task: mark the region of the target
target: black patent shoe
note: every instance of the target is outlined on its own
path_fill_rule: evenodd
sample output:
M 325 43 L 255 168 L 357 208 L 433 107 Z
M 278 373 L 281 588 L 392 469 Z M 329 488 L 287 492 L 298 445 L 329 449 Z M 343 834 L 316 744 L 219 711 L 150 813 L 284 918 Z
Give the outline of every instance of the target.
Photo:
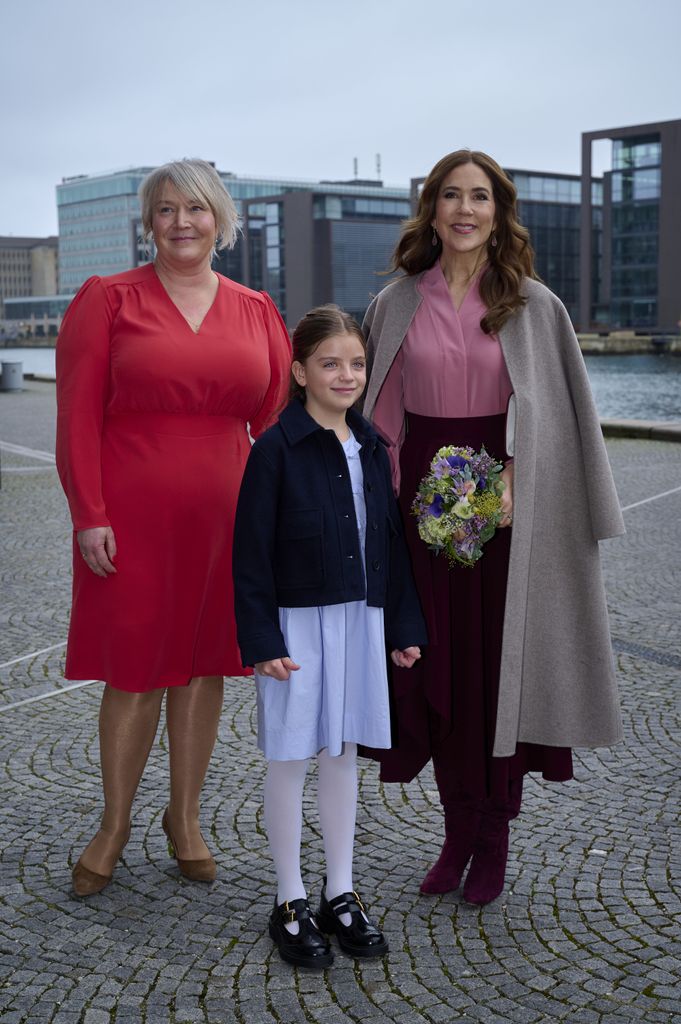
M 294 965 L 304 967 L 322 968 L 330 966 L 333 962 L 333 953 L 326 937 L 319 929 L 312 914 L 308 900 L 300 898 L 277 905 L 276 900 L 269 921 L 269 935 L 275 943 L 283 960 Z M 298 921 L 299 929 L 297 934 L 290 933 L 284 925 Z
M 367 917 L 365 909 L 357 893 L 353 891 L 342 894 L 328 901 L 323 887 L 317 919 L 321 931 L 336 935 L 341 949 L 352 957 L 365 958 L 379 957 L 388 953 L 389 946 L 382 932 Z M 350 914 L 351 922 L 347 925 L 340 920 L 340 914 Z

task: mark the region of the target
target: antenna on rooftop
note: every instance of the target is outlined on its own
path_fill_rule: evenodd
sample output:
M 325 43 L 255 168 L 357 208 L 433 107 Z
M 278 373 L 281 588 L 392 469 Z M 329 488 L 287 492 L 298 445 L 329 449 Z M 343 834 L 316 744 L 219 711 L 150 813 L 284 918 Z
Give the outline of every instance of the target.
M 359 158 L 355 157 L 353 158 L 354 178 L 357 179 L 358 175 L 358 159 Z

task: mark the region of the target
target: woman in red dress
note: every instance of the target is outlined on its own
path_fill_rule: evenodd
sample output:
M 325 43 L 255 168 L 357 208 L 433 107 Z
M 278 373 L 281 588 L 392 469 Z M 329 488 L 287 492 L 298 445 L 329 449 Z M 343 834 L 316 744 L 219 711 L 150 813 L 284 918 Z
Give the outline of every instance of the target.
M 225 675 L 243 674 L 236 641 L 231 571 L 232 532 L 237 495 L 250 446 L 248 429 L 255 437 L 272 422 L 287 392 L 291 348 L 285 327 L 271 299 L 230 281 L 211 270 L 213 250 L 235 244 L 238 214 L 215 169 L 205 161 L 185 160 L 162 166 L 145 179 L 140 192 L 143 226 L 157 248 L 154 263 L 114 276 L 87 280 L 67 310 L 57 346 L 57 462 L 74 526 L 73 604 L 66 663 L 68 679 L 98 678 L 106 682 L 100 713 L 100 747 L 105 809 L 99 830 L 81 855 L 73 871 L 74 890 L 82 896 L 104 889 L 129 836 L 132 803 L 157 730 L 164 691 L 170 752 L 170 798 L 161 823 L 183 875 L 208 882 L 215 877 L 215 863 L 201 836 L 198 801 L 216 736 Z

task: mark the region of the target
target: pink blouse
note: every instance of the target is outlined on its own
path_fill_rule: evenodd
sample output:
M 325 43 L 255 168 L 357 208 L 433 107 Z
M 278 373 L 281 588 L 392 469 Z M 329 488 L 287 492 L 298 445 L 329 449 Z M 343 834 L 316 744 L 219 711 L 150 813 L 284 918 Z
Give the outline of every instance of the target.
M 494 415 L 506 412 L 512 388 L 498 336 L 485 334 L 479 324 L 486 311 L 475 280 L 457 311 L 438 261 L 423 274 L 417 286 L 423 298 L 382 387 L 374 409 L 373 422 L 389 442 L 395 492 L 399 491 L 399 456 L 405 433 L 404 418 L 405 412 L 434 417 L 458 418 Z

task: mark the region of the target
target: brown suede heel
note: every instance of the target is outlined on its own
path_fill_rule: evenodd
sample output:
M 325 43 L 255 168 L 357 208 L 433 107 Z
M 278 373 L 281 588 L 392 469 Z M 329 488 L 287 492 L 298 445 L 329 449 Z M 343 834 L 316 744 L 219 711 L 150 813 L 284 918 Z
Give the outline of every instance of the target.
M 190 880 L 209 883 L 215 880 L 217 872 L 215 860 L 211 855 L 207 858 L 192 860 L 188 860 L 177 857 L 176 844 L 170 832 L 167 817 L 167 807 L 163 815 L 161 824 L 168 841 L 168 851 L 170 856 L 175 858 L 179 869 L 182 875 Z
M 81 864 L 80 859 L 74 867 L 72 871 L 72 883 L 75 894 L 80 897 L 90 896 L 100 892 L 105 888 L 112 879 L 113 875 L 102 875 L 91 871 Z
M 80 897 L 84 897 L 96 894 L 102 891 L 109 883 L 112 879 L 113 873 L 109 875 L 103 875 L 92 871 L 83 865 L 80 858 L 72 870 L 72 884 L 75 894 Z M 129 841 L 131 828 L 129 828 L 125 841 L 116 859 L 116 863 L 122 854 L 123 850 Z

